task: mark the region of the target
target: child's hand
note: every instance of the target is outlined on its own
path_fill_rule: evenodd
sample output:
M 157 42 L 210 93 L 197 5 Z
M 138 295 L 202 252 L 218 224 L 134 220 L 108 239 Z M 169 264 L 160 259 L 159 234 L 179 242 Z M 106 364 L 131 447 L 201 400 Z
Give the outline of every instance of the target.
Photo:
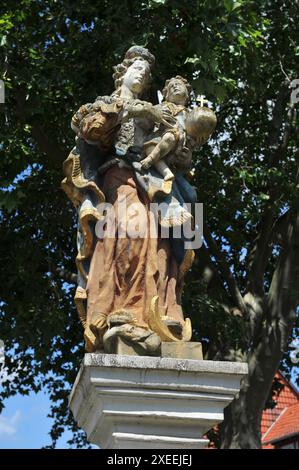
M 152 166 L 153 162 L 152 158 L 148 157 L 147 157 L 139 163 L 141 163 L 141 166 L 144 171 L 145 170 L 149 169 Z
M 161 122 L 163 123 L 165 127 L 169 128 L 173 128 L 176 124 L 176 120 L 172 115 L 169 110 L 168 110 L 164 108 L 162 111 L 162 118 Z

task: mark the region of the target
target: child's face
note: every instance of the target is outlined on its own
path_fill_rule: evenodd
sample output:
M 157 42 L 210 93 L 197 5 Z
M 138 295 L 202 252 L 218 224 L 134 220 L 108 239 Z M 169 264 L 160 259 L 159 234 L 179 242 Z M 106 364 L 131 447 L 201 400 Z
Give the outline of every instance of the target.
M 175 104 L 185 106 L 187 102 L 188 98 L 188 91 L 185 85 L 182 81 L 177 79 L 174 79 L 169 82 L 167 91 L 166 100 Z

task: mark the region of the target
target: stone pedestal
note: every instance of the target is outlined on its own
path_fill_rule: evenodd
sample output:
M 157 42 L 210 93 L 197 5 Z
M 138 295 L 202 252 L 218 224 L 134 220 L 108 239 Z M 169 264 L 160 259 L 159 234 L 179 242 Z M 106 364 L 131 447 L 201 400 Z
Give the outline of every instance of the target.
M 193 449 L 206 447 L 209 441 L 201 437 L 216 424 L 223 420 L 223 410 L 233 399 L 239 390 L 241 378 L 247 373 L 247 364 L 241 363 L 224 362 L 140 356 L 122 356 L 111 354 L 86 354 L 70 395 L 69 405 L 78 424 L 87 433 L 88 441 L 105 449 Z
M 162 342 L 160 347 L 159 354 L 155 354 L 155 356 L 176 358 L 179 359 L 186 359 L 201 360 L 203 359 L 202 350 L 202 346 L 200 342 L 185 342 L 181 341 L 179 342 Z M 115 342 L 116 349 L 115 353 L 121 356 L 125 355 L 142 356 L 142 352 L 144 352 L 139 345 L 130 345 L 126 343 L 123 339 L 117 338 Z

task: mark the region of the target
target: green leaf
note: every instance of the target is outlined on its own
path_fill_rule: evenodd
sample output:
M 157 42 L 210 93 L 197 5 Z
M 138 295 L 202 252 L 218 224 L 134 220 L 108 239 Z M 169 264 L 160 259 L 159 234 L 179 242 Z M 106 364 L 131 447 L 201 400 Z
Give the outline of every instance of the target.
M 40 58 L 39 54 L 38 53 L 35 49 L 31 48 L 29 48 L 29 56 L 34 60 L 36 60 Z
M 201 63 L 201 59 L 199 59 L 199 58 L 195 56 L 196 57 L 190 57 L 186 58 L 185 62 L 184 62 L 185 64 L 190 63 L 194 65 L 200 64 Z
M 167 0 L 149 0 L 149 8 L 153 8 L 158 7 L 165 4 Z
M 235 1 L 237 2 L 234 2 L 232 10 L 234 11 L 235 10 L 239 8 L 243 5 L 243 2 L 239 1 Z
M 224 5 L 227 11 L 230 12 L 233 10 L 234 2 L 233 0 L 224 0 Z
M 265 200 L 265 201 L 270 199 L 270 196 L 269 195 L 264 193 L 260 193 L 259 196 L 261 200 Z

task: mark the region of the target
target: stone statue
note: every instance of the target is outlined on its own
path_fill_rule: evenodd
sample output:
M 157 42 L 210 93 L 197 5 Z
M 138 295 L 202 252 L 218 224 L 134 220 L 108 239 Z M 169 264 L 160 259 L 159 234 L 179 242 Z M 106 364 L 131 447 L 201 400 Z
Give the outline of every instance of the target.
M 162 111 L 168 111 L 175 119 L 175 124 L 172 126 L 160 124 L 159 129 L 152 134 L 152 139 L 144 144 L 144 152 L 146 156 L 141 163 L 142 168 L 147 169 L 153 165 L 158 172 L 163 176 L 166 181 L 175 179 L 175 175 L 170 169 L 167 163 L 175 166 L 177 160 L 180 159 L 180 166 L 184 166 L 188 170 L 192 163 L 192 150 L 194 150 L 205 142 L 214 130 L 216 123 L 215 115 L 209 108 L 200 108 L 190 111 L 186 107 L 191 98 L 191 86 L 183 77 L 178 76 L 166 81 L 163 92 L 163 96 L 165 100 L 162 104 Z
M 84 330 L 86 352 L 104 351 L 110 353 L 116 352 L 119 339 L 135 348 L 136 354 L 147 355 L 160 355 L 161 341 L 172 342 L 189 342 L 192 334 L 191 321 L 184 318 L 181 304 L 181 296 L 184 276 L 191 266 L 194 255 L 193 250 L 186 249 L 183 236 L 179 239 L 172 236 L 172 230 L 192 220 L 192 214 L 184 204 L 196 202 L 196 192 L 185 177 L 191 168 L 192 150 L 203 143 L 214 129 L 216 122 L 215 114 L 207 108 L 187 108 L 190 101 L 191 86 L 180 76 L 166 82 L 162 105 L 155 105 L 146 100 L 146 94 L 149 89 L 155 58 L 146 48 L 134 46 L 128 50 L 122 63 L 114 68 L 115 91 L 109 96 L 99 96 L 94 102 L 82 106 L 73 117 L 71 125 L 76 135 L 76 144 L 64 164 L 65 177 L 61 186 L 78 210 L 78 254 L 76 260 L 78 271 L 78 285 L 75 296 L 75 301 Z M 116 219 L 113 236 L 98 235 L 97 227 L 104 227 L 110 220 L 107 213 L 110 209 Z M 156 220 L 151 208 L 152 202 L 163 203 L 163 209 Z M 137 237 L 130 235 L 130 227 L 142 224 L 143 234 Z M 167 227 L 170 231 L 170 238 L 163 238 L 158 227 Z M 120 209 L 125 201 L 128 216 L 123 220 Z M 157 236 L 153 237 L 150 230 L 151 224 L 158 225 Z M 136 215 L 133 209 L 138 206 L 143 209 Z

